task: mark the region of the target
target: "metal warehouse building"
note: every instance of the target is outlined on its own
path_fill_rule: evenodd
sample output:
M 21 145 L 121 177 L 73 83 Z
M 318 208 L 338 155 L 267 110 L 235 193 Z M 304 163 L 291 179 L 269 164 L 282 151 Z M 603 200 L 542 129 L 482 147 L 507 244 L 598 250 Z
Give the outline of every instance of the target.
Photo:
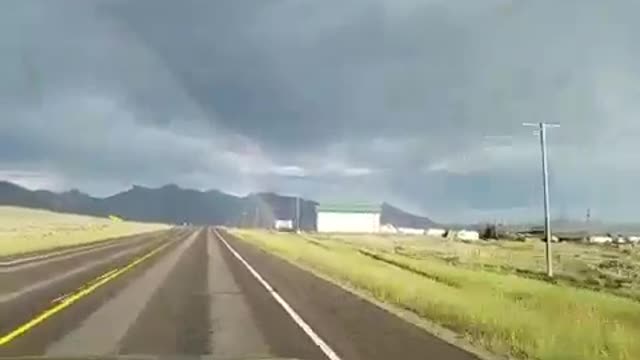
M 352 233 L 376 233 L 380 231 L 381 206 L 362 204 L 321 204 L 316 207 L 317 217 L 317 232 Z

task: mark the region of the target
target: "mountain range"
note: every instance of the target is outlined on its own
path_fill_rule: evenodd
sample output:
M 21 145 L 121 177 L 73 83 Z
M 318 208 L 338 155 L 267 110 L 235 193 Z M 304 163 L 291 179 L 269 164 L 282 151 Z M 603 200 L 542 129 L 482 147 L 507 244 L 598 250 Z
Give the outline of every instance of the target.
M 77 190 L 73 190 L 59 193 L 45 190 L 30 190 L 9 182 L 0 181 L 0 205 L 7 205 L 52 210 L 52 211 L 100 216 L 116 215 L 129 220 L 175 224 L 189 223 L 197 225 L 217 225 L 259 227 L 270 227 L 276 219 L 296 219 L 296 198 L 272 193 L 256 193 L 241 197 L 215 190 L 203 191 L 182 188 L 176 185 L 168 185 L 158 188 L 136 186 L 115 195 L 103 198 L 94 197 Z M 401 227 L 427 228 L 436 225 L 431 219 L 406 212 L 385 202 L 382 206 L 381 222 Z M 306 230 L 314 230 L 316 226 L 316 215 L 315 210 L 317 202 L 305 199 L 299 199 L 300 227 Z

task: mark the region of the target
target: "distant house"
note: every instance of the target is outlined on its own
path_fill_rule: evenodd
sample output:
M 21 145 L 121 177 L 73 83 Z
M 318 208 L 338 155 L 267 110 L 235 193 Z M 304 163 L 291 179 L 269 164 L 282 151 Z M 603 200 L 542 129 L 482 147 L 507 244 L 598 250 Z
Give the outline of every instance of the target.
M 274 221 L 274 228 L 279 231 L 293 231 L 294 227 L 293 224 L 293 220 L 287 219 L 289 220 L 285 220 L 279 219 Z
M 403 227 L 399 227 L 398 229 L 399 233 L 407 235 L 423 235 L 425 234 L 425 230 L 423 229 L 411 228 Z
M 445 229 L 435 228 L 431 228 L 426 230 L 426 235 L 430 236 L 439 237 L 444 237 L 447 231 Z
M 591 243 L 599 244 L 612 243 L 613 241 L 612 237 L 608 236 L 591 236 L 588 238 L 588 242 Z
M 463 241 L 476 241 L 480 239 L 479 233 L 476 231 L 465 230 L 461 230 L 455 233 L 456 240 L 457 239 Z
M 636 244 L 636 243 L 640 242 L 640 236 L 627 236 L 627 241 L 630 243 Z
M 380 219 L 382 207 L 378 205 L 360 204 L 320 204 L 316 207 L 317 217 L 317 232 L 323 232 L 346 233 L 379 233 L 381 229 Z
M 618 235 L 614 237 L 613 242 L 619 244 L 624 244 L 628 241 L 627 240 L 624 236 L 620 235 Z
M 556 234 L 559 239 L 559 241 L 568 242 L 575 242 L 582 241 L 589 238 L 588 232 L 584 231 L 564 231 L 560 232 L 553 232 L 555 238 Z

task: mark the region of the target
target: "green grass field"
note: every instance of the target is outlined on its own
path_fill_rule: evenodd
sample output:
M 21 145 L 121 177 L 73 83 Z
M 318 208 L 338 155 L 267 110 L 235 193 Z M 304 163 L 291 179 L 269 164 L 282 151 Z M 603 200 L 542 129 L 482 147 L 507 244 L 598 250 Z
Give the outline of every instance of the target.
M 520 258 L 524 252 L 531 256 L 538 251 L 538 244 L 492 244 L 499 249 L 473 244 L 433 244 L 434 239 L 423 237 L 328 236 L 286 234 L 234 229 L 232 233 L 248 242 L 374 298 L 409 311 L 461 334 L 471 342 L 498 354 L 507 354 L 520 359 L 640 359 L 640 303 L 630 298 L 562 283 L 555 283 L 531 278 L 528 272 L 523 276 L 495 267 L 511 257 L 516 265 L 520 262 L 538 272 L 538 258 L 529 262 Z M 565 252 L 586 257 L 610 255 L 608 250 L 574 246 Z M 454 254 L 460 258 L 457 262 L 448 258 Z M 488 270 L 481 267 L 484 261 L 488 264 Z M 564 251 L 559 251 L 561 259 Z
M 0 256 L 8 256 L 50 249 L 83 244 L 124 236 L 169 228 L 167 225 L 130 222 L 126 221 L 116 221 L 112 219 L 56 213 L 48 211 L 14 207 L 0 206 Z
M 457 267 L 518 275 L 535 279 L 546 279 L 544 243 L 540 241 L 524 242 L 500 241 L 467 243 L 456 241 L 445 241 L 441 238 L 421 236 L 373 235 L 324 235 L 316 234 L 314 238 L 341 241 L 358 247 L 387 252 L 394 251 L 398 254 L 417 259 L 432 260 L 441 260 Z M 640 301 L 640 248 L 629 245 L 618 247 L 606 245 L 594 245 L 575 243 L 553 243 L 553 257 L 555 282 L 573 286 L 608 292 Z

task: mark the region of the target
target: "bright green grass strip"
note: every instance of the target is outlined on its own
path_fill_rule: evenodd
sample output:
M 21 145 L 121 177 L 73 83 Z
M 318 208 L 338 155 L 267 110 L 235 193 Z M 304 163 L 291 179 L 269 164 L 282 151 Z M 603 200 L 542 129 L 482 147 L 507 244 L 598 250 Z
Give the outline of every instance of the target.
M 412 311 L 423 317 L 461 333 L 475 343 L 500 354 L 509 354 L 524 359 L 556 359 L 571 360 L 594 359 L 640 359 L 640 304 L 631 300 L 607 294 L 503 274 L 458 268 L 436 260 L 418 260 L 383 252 L 378 253 L 386 262 L 374 259 L 361 253 L 351 245 L 344 244 L 334 239 L 317 239 L 321 246 L 295 234 L 285 234 L 238 230 L 233 233 L 245 240 L 277 255 L 315 270 L 340 282 L 360 290 L 380 300 Z
M 121 222 L 108 219 L 77 215 L 55 213 L 49 211 L 0 206 L 0 256 L 7 256 L 44 250 L 84 244 L 141 233 L 159 230 L 168 229 L 168 225 L 130 222 Z

